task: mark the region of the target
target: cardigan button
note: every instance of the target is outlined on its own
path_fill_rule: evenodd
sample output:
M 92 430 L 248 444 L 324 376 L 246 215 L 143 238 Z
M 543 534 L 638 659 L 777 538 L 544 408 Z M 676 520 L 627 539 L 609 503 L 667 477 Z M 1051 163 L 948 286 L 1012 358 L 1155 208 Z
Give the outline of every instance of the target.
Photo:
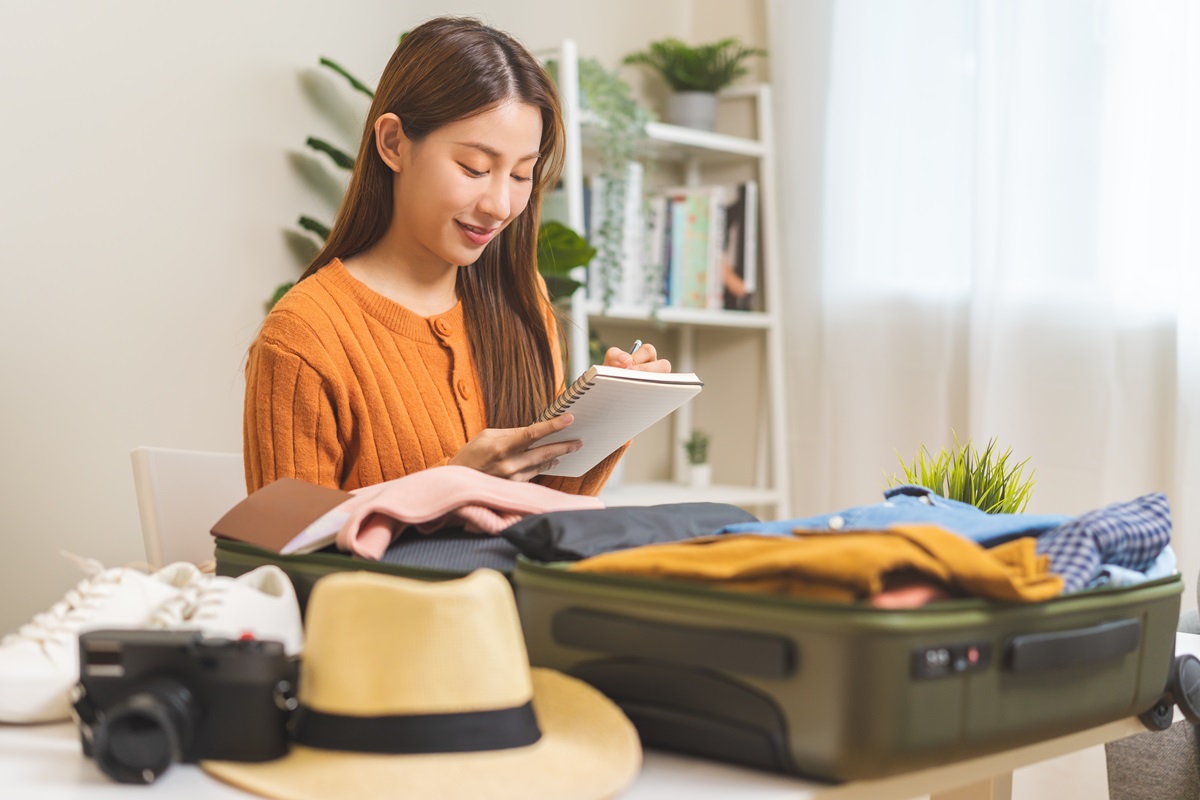
M 469 401 L 471 396 L 471 389 L 465 378 L 459 378 L 456 384 L 457 392 L 464 401 Z
M 433 327 L 438 334 L 442 336 L 448 336 L 453 331 L 450 325 L 444 318 L 438 318 L 433 323 Z

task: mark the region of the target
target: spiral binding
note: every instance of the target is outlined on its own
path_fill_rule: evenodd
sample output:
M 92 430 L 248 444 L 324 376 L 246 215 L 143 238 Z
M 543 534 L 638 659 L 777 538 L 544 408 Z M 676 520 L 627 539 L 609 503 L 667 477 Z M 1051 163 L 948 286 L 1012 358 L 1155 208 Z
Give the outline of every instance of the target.
M 585 372 L 546 409 L 539 418 L 538 422 L 547 420 L 562 414 L 590 389 L 597 374 L 594 369 L 590 369 Z

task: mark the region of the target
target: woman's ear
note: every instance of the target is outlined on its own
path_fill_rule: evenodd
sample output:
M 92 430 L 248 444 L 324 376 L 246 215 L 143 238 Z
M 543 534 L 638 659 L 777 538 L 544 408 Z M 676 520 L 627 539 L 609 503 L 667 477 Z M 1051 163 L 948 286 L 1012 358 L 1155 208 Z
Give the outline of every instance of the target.
M 385 113 L 375 121 L 374 126 L 376 148 L 382 160 L 395 172 L 400 172 L 404 157 L 410 142 L 403 132 L 403 125 L 398 115 L 391 113 Z

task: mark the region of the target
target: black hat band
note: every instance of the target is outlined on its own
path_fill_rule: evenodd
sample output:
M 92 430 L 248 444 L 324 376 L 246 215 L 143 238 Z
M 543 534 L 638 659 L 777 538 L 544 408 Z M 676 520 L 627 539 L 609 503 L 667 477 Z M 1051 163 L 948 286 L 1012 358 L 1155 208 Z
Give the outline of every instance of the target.
M 495 710 L 430 714 L 375 716 L 357 716 L 325 713 L 302 705 L 295 714 L 294 741 L 298 744 L 321 749 L 384 754 L 420 754 L 483 751 L 515 748 L 535 744 L 542 736 L 530 701 L 520 706 Z

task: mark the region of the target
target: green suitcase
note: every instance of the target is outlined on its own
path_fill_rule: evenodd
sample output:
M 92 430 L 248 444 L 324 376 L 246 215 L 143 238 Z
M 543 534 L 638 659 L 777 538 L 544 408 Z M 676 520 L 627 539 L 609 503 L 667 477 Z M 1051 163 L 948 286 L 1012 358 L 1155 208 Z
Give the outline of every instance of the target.
M 1130 587 L 1089 590 L 1039 604 L 1017 605 L 970 599 L 946 601 L 911 610 L 894 610 L 728 591 L 690 583 L 568 572 L 565 566 L 518 560 L 514 580 L 531 663 L 577 676 L 610 695 L 634 721 L 645 744 L 761 768 L 831 780 L 879 777 L 981 755 L 1061 735 L 1147 711 L 1160 700 L 1171 669 L 1183 582 L 1178 576 Z
M 471 569 L 451 570 L 354 558 L 345 553 L 333 551 L 320 551 L 303 555 L 284 555 L 250 544 L 221 537 L 215 537 L 216 574 L 235 577 L 266 564 L 273 564 L 279 567 L 288 575 L 295 589 L 302 613 L 306 608 L 309 596 L 316 581 L 330 573 L 351 570 L 360 570 L 430 581 L 439 581 L 462 577 Z M 484 539 L 472 534 L 471 539 L 500 549 L 508 544 L 500 539 Z M 484 560 L 483 565 L 487 566 L 490 560 Z

